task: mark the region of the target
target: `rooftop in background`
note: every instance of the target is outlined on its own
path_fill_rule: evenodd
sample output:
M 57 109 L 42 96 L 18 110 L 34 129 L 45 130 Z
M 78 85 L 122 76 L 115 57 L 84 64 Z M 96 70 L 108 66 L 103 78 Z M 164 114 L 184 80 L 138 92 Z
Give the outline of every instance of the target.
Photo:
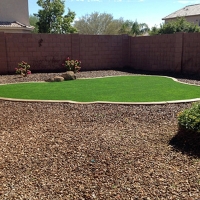
M 13 33 L 29 33 L 35 28 L 32 26 L 28 26 L 21 23 L 17 21 L 11 22 L 6 22 L 8 21 L 4 22 L 0 21 L 0 32 Z
M 16 21 L 12 22 L 1 22 L 0 20 L 0 27 L 15 27 L 22 28 L 23 27 L 28 28 L 32 28 L 32 26 L 27 26 L 21 23 Z
M 35 28 L 31 26 L 30 27 L 29 17 L 28 4 L 28 0 L 17 0 L 17 2 L 16 4 L 16 0 L 0 0 L 0 32 L 11 33 L 31 33 L 31 31 Z
M 176 18 L 178 17 L 182 17 L 193 16 L 200 15 L 200 4 L 192 4 L 194 5 L 190 5 L 183 8 L 177 11 L 176 11 L 169 15 L 163 18 L 163 20 Z

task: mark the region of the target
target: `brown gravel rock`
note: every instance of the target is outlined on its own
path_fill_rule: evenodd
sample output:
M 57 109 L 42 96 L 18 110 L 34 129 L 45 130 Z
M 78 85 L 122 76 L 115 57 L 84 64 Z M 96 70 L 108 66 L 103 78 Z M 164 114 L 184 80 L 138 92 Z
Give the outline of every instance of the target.
M 200 161 L 199 157 L 188 152 L 182 153 L 180 149 L 176 149 L 169 143 L 178 132 L 177 121 L 177 114 L 182 110 L 191 106 L 191 103 L 155 105 L 142 105 L 84 104 L 28 102 L 15 102 L 0 100 L 0 199 L 30 199 L 34 200 L 42 199 L 67 200 L 74 199 L 88 200 L 97 199 L 101 200 L 110 199 L 114 200 L 121 199 L 127 200 L 144 199 L 169 199 L 198 200 L 200 196 Z M 21 79 L 17 76 L 0 76 L 1 83 L 25 81 L 39 81 L 44 80 L 44 75 L 34 74 Z M 123 75 L 127 73 L 113 71 L 98 71 L 94 72 L 80 72 L 77 77 L 90 77 L 112 75 Z M 47 74 L 46 78 L 55 77 L 55 74 Z

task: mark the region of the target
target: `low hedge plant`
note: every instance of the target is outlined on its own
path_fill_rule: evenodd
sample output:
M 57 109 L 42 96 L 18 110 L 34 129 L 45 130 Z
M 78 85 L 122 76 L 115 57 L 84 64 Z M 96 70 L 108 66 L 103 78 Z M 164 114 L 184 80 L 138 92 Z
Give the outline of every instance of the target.
M 179 128 L 182 129 L 193 131 L 200 133 L 200 102 L 192 104 L 191 108 L 187 109 L 186 109 L 178 114 L 178 120 Z

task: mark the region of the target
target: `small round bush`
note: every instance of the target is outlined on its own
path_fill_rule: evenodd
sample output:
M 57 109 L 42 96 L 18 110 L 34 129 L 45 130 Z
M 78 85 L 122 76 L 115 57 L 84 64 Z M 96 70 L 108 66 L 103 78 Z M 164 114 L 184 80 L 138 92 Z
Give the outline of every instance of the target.
M 200 102 L 196 103 L 194 103 L 191 108 L 187 109 L 183 111 L 178 114 L 178 123 L 180 128 L 182 128 L 193 131 L 198 132 L 200 133 Z

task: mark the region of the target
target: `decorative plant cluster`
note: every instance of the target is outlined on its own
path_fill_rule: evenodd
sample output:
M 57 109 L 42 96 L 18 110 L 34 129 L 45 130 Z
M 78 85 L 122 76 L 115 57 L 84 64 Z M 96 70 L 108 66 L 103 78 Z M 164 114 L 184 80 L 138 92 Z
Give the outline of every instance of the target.
M 191 108 L 187 109 L 183 111 L 178 114 L 178 122 L 179 126 L 189 130 L 195 131 L 200 133 L 200 102 L 198 103 L 194 103 Z
M 73 71 L 74 73 L 78 72 L 81 69 L 80 64 L 81 66 L 81 61 L 77 60 L 70 59 L 68 56 L 62 65 L 66 67 L 66 71 Z M 30 66 L 27 62 L 21 61 L 23 62 L 18 63 L 18 68 L 15 68 L 16 73 L 19 74 L 20 74 L 25 77 L 29 74 L 31 74 L 30 67 Z
M 30 67 L 31 66 L 27 63 L 23 61 L 20 63 L 18 63 L 18 68 L 15 68 L 17 74 L 20 74 L 25 77 L 29 74 L 31 74 Z
M 67 57 L 65 61 L 62 65 L 65 66 L 67 71 L 73 71 L 75 73 L 77 72 L 81 69 L 80 64 L 81 66 L 81 61 L 71 59 L 71 61 L 69 57 Z

